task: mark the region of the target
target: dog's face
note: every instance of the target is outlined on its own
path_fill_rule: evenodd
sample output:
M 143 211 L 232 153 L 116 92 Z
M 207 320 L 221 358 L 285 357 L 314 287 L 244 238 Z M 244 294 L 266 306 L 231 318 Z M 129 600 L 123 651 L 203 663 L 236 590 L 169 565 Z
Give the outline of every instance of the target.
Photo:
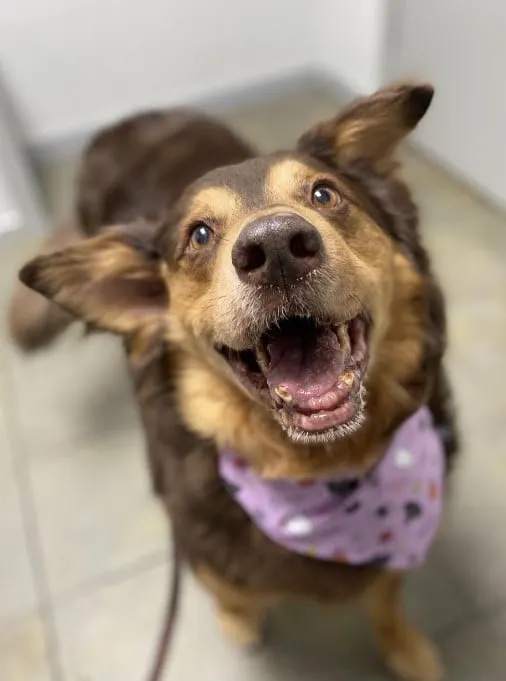
M 162 253 L 168 264 L 167 277 L 170 294 L 169 331 L 172 341 L 186 350 L 201 355 L 222 378 L 239 384 L 253 400 L 263 403 L 293 439 L 307 441 L 329 440 L 354 431 L 362 423 L 365 400 L 365 379 L 368 363 L 374 359 L 374 348 L 384 329 L 392 295 L 392 243 L 363 207 L 360 199 L 338 174 L 304 154 L 284 154 L 249 161 L 209 173 L 183 197 L 175 222 L 161 235 Z
M 365 419 L 367 375 L 372 371 L 391 323 L 396 280 L 395 245 L 377 221 L 369 199 L 350 181 L 345 169 L 364 164 L 374 173 L 393 173 L 391 155 L 398 142 L 415 126 L 430 104 L 433 91 L 427 87 L 398 86 L 353 104 L 335 119 L 316 127 L 301 138 L 296 152 L 257 158 L 212 171 L 190 186 L 164 221 L 155 244 L 146 244 L 139 230 L 113 229 L 79 247 L 29 264 L 23 271 L 22 280 L 94 323 L 120 333 L 151 333 L 163 327 L 174 346 L 210 367 L 218 380 L 230 382 L 271 413 L 292 440 L 310 443 L 328 442 L 357 431 Z

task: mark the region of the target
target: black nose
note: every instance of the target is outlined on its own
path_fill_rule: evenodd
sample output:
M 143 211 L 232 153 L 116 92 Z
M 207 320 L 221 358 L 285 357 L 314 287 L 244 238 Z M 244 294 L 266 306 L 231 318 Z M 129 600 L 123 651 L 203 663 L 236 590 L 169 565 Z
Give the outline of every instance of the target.
M 318 231 L 302 217 L 291 213 L 278 213 L 278 214 L 257 218 L 243 228 L 234 245 L 232 252 L 232 261 L 240 279 L 248 283 L 268 285 L 286 286 L 303 277 L 321 265 L 324 257 L 324 246 Z

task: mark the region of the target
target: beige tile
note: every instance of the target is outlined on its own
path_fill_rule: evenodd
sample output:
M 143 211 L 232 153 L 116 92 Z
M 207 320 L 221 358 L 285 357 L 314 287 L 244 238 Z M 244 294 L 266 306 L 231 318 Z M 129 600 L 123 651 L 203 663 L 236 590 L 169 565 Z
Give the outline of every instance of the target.
M 15 232 L 0 238 L 0 358 L 10 358 L 10 341 L 8 336 L 7 313 L 9 306 L 11 293 L 17 281 L 18 270 L 34 253 L 42 238 Z
M 430 565 L 413 578 L 407 601 L 413 617 L 430 632 L 453 631 L 455 622 L 471 620 L 477 608 L 488 608 L 506 598 L 506 536 L 503 530 L 506 435 L 504 420 L 506 401 L 506 217 L 488 208 L 452 179 L 409 152 L 405 168 L 421 206 L 424 233 L 449 300 L 450 344 L 449 363 L 459 406 L 465 449 L 453 486 L 451 511 Z M 71 334 L 49 352 L 25 361 L 6 343 L 0 320 L 0 358 L 7 367 L 16 396 L 24 445 L 31 461 L 37 511 L 51 588 L 57 595 L 163 548 L 166 523 L 152 502 L 143 465 L 143 449 L 120 348 L 114 339 L 96 338 L 82 341 Z M 337 679 L 372 681 L 386 678 L 378 664 L 365 627 L 356 611 L 337 614 L 306 608 L 288 608 L 273 619 L 271 645 L 259 656 L 245 657 L 227 645 L 216 632 L 208 599 L 189 581 L 169 678 L 195 678 L 211 680 L 276 678 L 281 681 Z M 157 620 L 164 595 L 165 575 L 161 568 L 91 593 L 59 609 L 58 627 L 65 654 L 68 681 L 125 681 L 141 678 L 157 632 Z M 272 100 L 269 104 L 233 112 L 226 118 L 263 150 L 289 146 L 306 127 L 337 110 L 334 97 L 317 89 Z M 504 678 L 504 617 L 458 630 L 442 642 L 450 665 L 449 681 L 493 681 Z M 68 159 L 48 169 L 44 181 L 55 214 L 59 217 L 68 212 L 75 159 Z M 18 262 L 27 251 L 26 244 L 0 253 L 0 315 Z M 14 561 L 23 561 L 23 545 L 14 544 Z M 17 583 L 9 568 L 6 585 Z
M 293 148 L 298 137 L 317 122 L 334 115 L 339 107 L 335 96 L 321 88 L 316 87 L 306 92 L 304 98 L 297 93 L 281 96 L 258 106 L 250 106 L 244 109 L 237 109 L 222 117 L 242 135 L 249 140 L 261 151 L 269 152 L 275 150 Z
M 37 617 L 30 617 L 16 622 L 8 627 L 0 629 L 0 680 L 5 681 L 52 681 L 46 656 L 42 623 Z
M 346 679 L 359 678 L 368 681 L 384 678 L 381 665 L 372 646 L 367 624 L 356 608 L 337 611 L 301 606 L 291 606 L 274 613 L 268 629 L 268 642 L 265 648 L 252 655 L 236 649 L 221 637 L 214 620 L 212 606 L 207 596 L 188 575 L 183 588 L 182 607 L 167 679 L 199 678 L 203 681 L 232 681 L 239 677 L 249 680 L 268 678 L 290 681 L 308 679 L 335 679 L 339 673 L 346 673 Z M 78 681 L 80 672 L 88 681 L 129 681 L 143 677 L 155 643 L 164 602 L 168 568 L 164 566 L 146 572 L 117 584 L 100 589 L 91 595 L 60 607 L 57 612 L 57 623 L 68 681 Z M 425 574 L 417 576 L 409 590 L 409 609 L 419 624 L 429 631 L 436 631 L 462 618 L 462 606 L 453 587 L 430 568 Z M 427 607 L 428 602 L 436 605 L 431 608 Z
M 98 335 L 84 337 L 82 325 L 78 324 L 52 346 L 32 355 L 26 355 L 14 348 L 8 335 L 6 316 L 10 293 L 20 264 L 33 254 L 35 243 L 33 239 L 18 238 L 10 241 L 0 254 L 0 360 L 13 407 L 21 431 L 24 450 L 29 457 L 38 457 L 71 452 L 75 447 L 94 446 L 109 434 L 119 431 L 123 424 L 139 424 L 130 382 L 125 369 L 125 360 L 120 340 L 112 336 Z
M 67 681 L 81 681 L 82 677 L 89 681 L 135 681 L 145 678 L 157 639 L 166 596 L 166 585 L 168 581 L 168 567 L 162 566 L 115 585 L 100 590 L 89 597 L 80 599 L 59 609 L 57 613 L 57 624 Z M 201 679 L 205 681 L 235 681 L 240 677 L 246 680 L 264 678 L 258 662 L 248 660 L 222 640 L 215 627 L 211 603 L 190 578 L 183 585 L 182 608 L 166 679 Z
M 234 681 L 238 678 L 254 681 L 261 678 L 292 679 L 305 679 L 308 667 L 314 671 L 311 678 L 326 679 L 335 678 L 337 657 L 335 644 L 339 642 L 340 630 L 321 613 L 317 618 L 294 608 L 278 616 L 272 624 L 272 641 L 268 647 L 251 655 L 238 650 L 222 637 L 215 624 L 212 603 L 188 575 L 184 584 L 181 613 L 176 631 L 174 646 L 165 679 L 201 679 L 205 681 Z M 106 678 L 110 681 L 133 681 L 144 676 L 150 660 L 159 629 L 167 578 L 167 567 L 162 567 L 98 592 L 90 598 L 81 599 L 58 610 L 57 619 L 66 672 L 68 681 L 78 681 L 80 672 L 90 681 L 97 681 Z M 331 660 L 322 656 L 321 636 L 322 632 L 328 645 L 327 652 L 332 651 Z M 285 648 L 289 649 L 297 659 L 287 656 Z
M 125 360 L 120 341 L 112 336 L 98 334 L 84 338 L 80 324 L 49 349 L 28 357 L 22 355 L 12 348 L 10 356 L 10 371 L 17 403 L 19 424 L 22 431 L 25 449 L 29 457 L 40 458 L 55 454 L 68 454 L 78 448 L 107 446 L 107 437 L 120 431 L 125 425 L 140 429 L 139 422 L 130 384 L 126 371 Z
M 504 488 L 506 484 L 506 429 L 504 420 L 506 397 L 506 217 L 487 207 L 445 174 L 415 158 L 409 158 L 406 171 L 415 183 L 425 218 L 423 226 L 448 299 L 450 342 L 448 362 L 454 386 L 464 447 L 452 488 L 450 511 L 438 549 L 438 554 L 447 571 L 465 594 L 480 606 L 485 607 L 506 596 L 506 536 L 502 530 L 501 521 L 505 513 Z
M 366 681 L 390 678 L 384 671 L 372 642 L 369 624 L 363 612 L 356 606 L 337 611 L 305 606 L 293 606 L 282 609 L 273 619 L 272 638 L 268 650 L 268 659 L 273 671 L 273 678 L 288 680 L 315 678 L 329 680 L 339 678 L 339 672 L 345 679 L 362 679 Z M 406 608 L 411 620 L 437 642 L 440 632 L 470 616 L 470 604 L 461 595 L 433 561 L 409 578 L 406 596 Z
M 465 594 L 453 581 L 453 574 L 442 565 L 439 556 L 439 546 L 435 548 L 426 565 L 421 568 L 408 578 L 406 593 L 406 610 L 412 620 L 426 632 L 437 637 L 441 631 L 448 629 L 455 623 L 474 615 L 474 609 L 472 599 Z
M 504 681 L 506 666 L 506 614 L 503 612 L 491 618 L 470 623 L 450 635 L 444 642 L 442 648 L 445 661 L 449 670 L 448 681 Z
M 0 372 L 0 434 L 0 621 L 4 621 L 28 611 L 36 604 L 36 593 L 21 509 L 21 500 L 18 486 L 13 469 L 13 455 L 7 435 L 5 422 L 2 416 L 4 400 L 9 398 L 4 392 L 2 377 Z
M 410 152 L 403 155 L 404 164 L 403 169 L 404 174 L 414 192 L 420 210 L 423 231 L 432 239 L 442 236 L 447 247 L 443 253 L 451 265 L 455 254 L 467 253 L 471 258 L 475 249 L 489 252 L 498 264 L 497 250 L 504 253 L 506 249 L 506 241 L 504 235 L 504 227 L 506 223 L 506 215 L 498 211 L 484 202 L 445 172 Z M 435 253 L 437 259 L 440 253 Z
M 123 568 L 157 553 L 166 551 L 167 525 L 165 515 L 152 494 L 145 464 L 143 438 L 138 428 L 132 428 L 126 423 L 114 434 L 98 439 L 95 446 L 76 446 L 65 456 L 46 457 L 32 464 L 32 483 L 35 507 L 50 591 L 57 595 L 76 588 L 113 570 Z
M 486 445 L 486 438 L 482 436 L 485 446 L 480 450 L 477 445 L 474 451 L 465 451 L 455 476 L 447 520 L 438 545 L 437 554 L 442 566 L 458 587 L 481 608 L 496 605 L 498 601 L 506 600 L 506 540 L 503 520 L 506 516 L 506 499 L 504 493 L 506 470 L 504 455 L 506 448 L 506 439 L 504 431 L 499 439 Z

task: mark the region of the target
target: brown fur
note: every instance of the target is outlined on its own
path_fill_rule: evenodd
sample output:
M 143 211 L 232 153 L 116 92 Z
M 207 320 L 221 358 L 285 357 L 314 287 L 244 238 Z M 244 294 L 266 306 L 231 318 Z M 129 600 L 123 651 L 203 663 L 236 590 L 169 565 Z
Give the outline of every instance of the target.
M 225 296 L 218 293 L 231 283 L 219 271 L 214 287 L 205 279 L 193 280 L 193 268 L 168 278 L 172 301 L 169 337 L 177 344 L 192 345 L 194 352 L 181 354 L 180 367 L 179 406 L 187 424 L 202 437 L 211 439 L 223 448 L 233 443 L 234 448 L 253 461 L 264 477 L 305 477 L 321 472 L 370 464 L 383 444 L 382 436 L 392 425 L 393 413 L 398 421 L 414 409 L 424 395 L 413 395 L 403 386 L 419 365 L 423 348 L 422 310 L 413 302 L 422 297 L 423 280 L 402 253 L 391 254 L 383 242 L 383 237 L 374 239 L 363 223 L 353 236 L 358 244 L 367 243 L 366 261 L 362 247 L 361 272 L 364 298 L 373 290 L 381 292 L 388 301 L 385 309 L 379 309 L 375 319 L 377 333 L 384 336 L 378 347 L 375 372 L 370 381 L 370 411 L 376 415 L 355 438 L 339 443 L 338 449 L 329 447 L 296 447 L 288 440 L 267 411 L 251 409 L 250 399 L 235 384 L 216 380 L 216 368 L 199 349 L 197 339 L 207 332 L 206 319 L 210 316 L 216 330 L 216 316 L 226 328 L 234 329 L 240 321 L 217 310 L 226 306 Z M 321 225 L 312 217 L 326 239 L 337 241 L 330 255 L 329 271 L 353 270 L 353 259 L 344 260 L 343 253 L 347 245 L 322 221 Z M 276 187 L 276 178 L 286 172 L 283 162 L 280 167 L 274 165 L 269 172 L 269 183 Z M 223 260 L 228 264 L 230 245 L 236 232 L 228 232 Z M 345 229 L 349 229 L 355 215 L 342 220 Z M 380 263 L 384 277 L 382 287 L 375 260 Z M 338 284 L 343 288 L 348 285 L 343 276 Z M 299 163 L 295 166 L 299 174 L 304 167 Z M 194 334 L 188 334 L 184 326 L 192 328 Z M 318 292 L 319 299 L 327 294 L 322 290 Z M 213 300 L 219 301 L 213 312 Z M 294 164 L 290 161 L 292 176 Z
M 147 112 L 124 120 L 102 131 L 93 138 L 84 153 L 76 182 L 75 215 L 54 230 L 42 245 L 38 254 L 55 252 L 80 241 L 86 236 L 94 236 L 104 227 L 132 222 L 142 218 L 150 221 L 144 229 L 154 229 L 166 210 L 173 206 L 186 186 L 206 172 L 217 166 L 240 161 L 254 154 L 250 146 L 222 124 L 204 115 L 184 109 L 176 109 L 168 112 L 160 111 Z M 25 351 L 33 351 L 48 345 L 76 319 L 56 304 L 18 282 L 12 299 L 9 318 L 11 334 L 16 343 Z
M 438 653 L 432 643 L 415 629 L 406 619 L 402 606 L 402 595 L 403 577 L 398 574 L 385 573 L 378 579 L 366 593 L 365 598 L 366 607 L 372 623 L 373 631 L 377 644 L 389 668 L 401 679 L 415 680 L 422 678 L 428 681 L 436 681 L 442 678 L 443 672 Z
M 398 600 L 402 578 L 373 565 L 360 567 L 316 560 L 289 552 L 267 539 L 228 494 L 217 472 L 217 449 L 227 445 L 242 453 L 265 477 L 305 476 L 352 465 L 367 466 L 379 457 L 394 428 L 420 405 L 428 402 L 445 439 L 448 462 L 456 450 L 450 395 L 441 360 L 445 349 L 445 321 L 443 300 L 418 233 L 417 214 L 407 189 L 397 176 L 392 154 L 397 143 L 414 127 L 430 103 L 432 92 L 428 87 L 395 86 L 350 106 L 334 120 L 321 124 L 301 137 L 297 152 L 247 160 L 251 152 L 234 139 L 228 161 L 221 147 L 210 160 L 207 174 L 191 155 L 197 148 L 181 117 L 174 124 L 189 144 L 178 158 L 197 171 L 184 187 L 176 183 L 177 202 L 168 176 L 170 145 L 160 147 L 157 118 L 152 133 L 144 131 L 136 161 L 125 151 L 120 174 L 114 178 L 84 169 L 80 179 L 92 176 L 99 182 L 77 200 L 82 222 L 90 231 L 94 222 L 117 223 L 125 200 L 124 214 L 129 218 L 161 216 L 159 226 L 108 230 L 84 245 L 55 256 L 39 258 L 22 269 L 22 280 L 91 323 L 127 336 L 126 343 L 144 421 L 157 490 L 162 493 L 186 559 L 218 600 L 221 624 L 239 640 L 250 643 L 257 639 L 265 608 L 281 600 L 303 597 L 337 604 L 366 593 L 378 643 L 392 669 L 404 679 L 435 681 L 440 677 L 436 658 L 427 642 L 403 618 Z M 353 436 L 330 444 L 304 445 L 291 442 L 264 404 L 255 401 L 242 389 L 212 347 L 217 341 L 239 349 L 247 346 L 252 330 L 246 323 L 245 303 L 259 324 L 275 316 L 287 301 L 274 293 L 259 300 L 239 285 L 229 262 L 233 242 L 247 221 L 280 208 L 308 218 L 325 242 L 328 259 L 301 299 L 295 288 L 290 302 L 301 307 L 307 300 L 347 319 L 365 304 L 373 313 L 367 421 Z M 333 212 L 316 211 L 306 201 L 308 183 L 330 177 L 341 199 Z M 136 170 L 146 174 L 174 200 L 139 200 L 139 187 L 132 180 Z M 202 250 L 189 245 L 191 229 L 199 219 L 213 224 L 215 236 L 211 244 Z M 111 142 L 113 153 L 134 122 L 127 122 L 98 139 Z M 159 172 L 159 156 L 166 160 L 166 172 Z M 208 122 L 199 139 L 209 140 Z M 106 144 L 100 163 L 107 165 Z

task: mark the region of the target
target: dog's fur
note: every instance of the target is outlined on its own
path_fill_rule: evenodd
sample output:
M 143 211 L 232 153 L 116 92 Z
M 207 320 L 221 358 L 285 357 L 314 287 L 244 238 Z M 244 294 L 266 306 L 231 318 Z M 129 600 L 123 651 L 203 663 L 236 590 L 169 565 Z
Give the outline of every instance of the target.
M 333 119 L 316 126 L 301 137 L 294 152 L 257 157 L 249 146 L 215 121 L 185 111 L 140 116 L 117 125 L 96 138 L 85 155 L 78 183 L 75 238 L 89 237 L 58 253 L 40 256 L 23 268 L 20 279 L 88 324 L 123 335 L 144 420 L 155 486 L 165 501 L 186 560 L 217 599 L 222 627 L 243 643 L 257 642 L 266 608 L 279 601 L 303 597 L 334 604 L 364 595 L 379 645 L 393 671 L 405 680 L 434 681 L 440 678 L 440 666 L 431 644 L 404 619 L 400 602 L 401 576 L 370 565 L 359 567 L 316 560 L 287 551 L 266 538 L 228 494 L 217 472 L 217 450 L 232 446 L 266 477 L 304 477 L 342 468 L 367 467 L 376 461 L 395 428 L 421 405 L 427 403 L 444 438 L 448 469 L 457 448 L 450 393 L 442 363 L 446 340 L 444 302 L 419 236 L 417 212 L 407 188 L 399 177 L 393 155 L 398 143 L 414 128 L 431 103 L 432 89 L 426 86 L 397 85 L 351 104 Z M 284 314 L 312 314 L 347 320 L 365 308 L 371 313 L 370 366 L 365 380 L 368 396 L 365 422 L 346 437 L 297 442 L 282 428 L 269 404 L 253 398 L 239 383 L 215 346 L 225 345 L 238 351 L 250 347 L 261 330 Z M 281 209 L 305 218 L 317 229 L 328 253 L 325 262 L 312 278 L 289 289 L 262 291 L 239 283 L 231 263 L 231 250 L 243 227 L 253 219 L 277 214 Z M 73 319 L 47 302 L 44 313 L 14 320 L 13 329 L 20 344 L 29 349 L 45 343 Z M 339 196 L 336 207 L 316 208 L 307 200 L 308 188 L 316 182 L 330 182 Z M 201 219 L 212 223 L 215 233 L 203 249 L 192 241 L 192 231 Z

